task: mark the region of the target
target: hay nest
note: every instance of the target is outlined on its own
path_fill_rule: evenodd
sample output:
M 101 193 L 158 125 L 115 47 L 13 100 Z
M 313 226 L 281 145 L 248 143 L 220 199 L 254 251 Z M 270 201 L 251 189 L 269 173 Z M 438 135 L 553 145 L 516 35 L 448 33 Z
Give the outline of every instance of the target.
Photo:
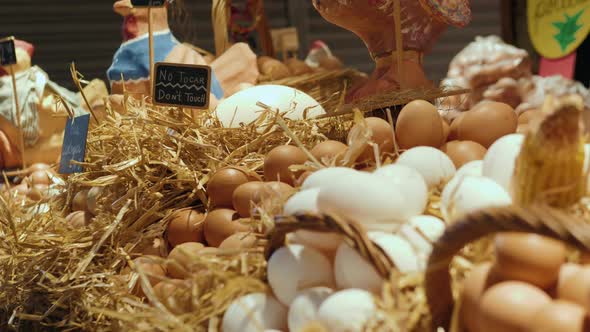
M 153 297 L 153 290 L 145 283 L 146 275 L 140 270 L 132 280 L 121 281 L 120 271 L 134 258 L 150 249 L 154 243 L 162 243 L 167 217 L 172 209 L 189 207 L 205 210 L 208 204 L 205 190 L 209 177 L 218 169 L 228 165 L 244 167 L 253 172 L 261 171 L 264 154 L 277 145 L 290 143 L 291 139 L 273 119 L 282 121 L 299 140 L 309 147 L 327 139 L 344 139 L 350 124 L 333 120 L 291 122 L 272 112 L 264 116 L 272 121 L 263 132 L 257 131 L 257 123 L 233 129 L 222 128 L 211 112 L 204 112 L 194 118 L 177 109 L 155 107 L 143 101 L 129 98 L 123 115 L 108 109 L 105 119 L 89 132 L 85 172 L 69 176 L 65 182 L 55 188 L 62 194 L 32 205 L 24 206 L 6 192 L 0 195 L 0 279 L 0 330 L 36 330 L 69 329 L 108 331 L 118 328 L 125 330 L 206 330 L 209 323 L 213 324 L 229 303 L 239 296 L 264 289 L 265 260 L 261 249 L 254 249 L 250 252 L 228 252 L 195 258 L 195 264 L 205 267 L 206 273 L 195 275 L 191 280 L 191 303 L 199 304 L 198 313 L 180 317 L 172 314 Z M 103 188 L 97 203 L 97 213 L 89 227 L 71 228 L 64 219 L 75 193 L 91 187 Z M 145 292 L 153 306 L 128 293 L 138 282 L 144 284 Z

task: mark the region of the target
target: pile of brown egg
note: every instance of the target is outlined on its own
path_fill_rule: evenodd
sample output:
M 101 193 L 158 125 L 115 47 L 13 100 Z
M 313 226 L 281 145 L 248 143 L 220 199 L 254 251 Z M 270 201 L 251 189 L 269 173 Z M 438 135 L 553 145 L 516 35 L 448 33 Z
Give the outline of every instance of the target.
M 11 186 L 5 184 L 0 189 L 7 192 L 19 203 L 30 201 L 37 202 L 50 195 L 50 186 L 53 182 L 52 180 L 56 175 L 53 169 L 49 165 L 40 163 L 32 165 L 26 169 L 25 177 L 16 184 Z
M 559 241 L 533 234 L 517 233 L 501 233 L 495 237 L 495 262 L 476 265 L 464 281 L 461 294 L 461 309 L 460 316 L 463 326 L 470 332 L 487 332 L 498 331 L 509 332 L 524 331 L 535 332 L 539 331 L 554 332 L 562 331 L 575 332 L 587 331 L 586 321 L 590 310 L 590 265 L 581 265 L 566 262 L 567 250 L 565 245 Z

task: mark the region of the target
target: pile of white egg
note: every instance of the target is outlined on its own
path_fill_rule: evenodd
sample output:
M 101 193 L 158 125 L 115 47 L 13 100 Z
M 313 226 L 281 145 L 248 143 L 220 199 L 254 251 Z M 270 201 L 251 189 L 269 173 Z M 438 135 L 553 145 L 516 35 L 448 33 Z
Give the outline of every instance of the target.
M 516 161 L 524 141 L 523 134 L 510 134 L 499 139 L 490 147 L 483 159 L 467 163 L 457 170 L 448 156 L 438 149 L 427 147 L 418 147 L 406 150 L 394 164 L 382 167 L 371 173 L 340 167 L 326 168 L 315 172 L 305 179 L 299 191 L 288 200 L 283 212 L 288 215 L 303 213 L 336 215 L 358 222 L 366 228 L 369 238 L 387 254 L 398 270 L 404 273 L 423 271 L 434 242 L 443 234 L 446 225 L 469 213 L 486 208 L 512 205 L 512 180 Z M 224 332 L 269 330 L 294 331 L 317 324 L 329 331 L 359 331 L 378 312 L 373 297 L 381 291 L 384 280 L 372 265 L 344 241 L 341 235 L 300 230 L 288 236 L 288 244 L 275 252 L 268 261 L 268 279 L 273 294 L 251 294 L 234 302 L 224 317 Z M 443 188 L 439 206 L 445 221 L 426 214 L 430 192 Z M 235 325 L 239 320 L 241 329 Z

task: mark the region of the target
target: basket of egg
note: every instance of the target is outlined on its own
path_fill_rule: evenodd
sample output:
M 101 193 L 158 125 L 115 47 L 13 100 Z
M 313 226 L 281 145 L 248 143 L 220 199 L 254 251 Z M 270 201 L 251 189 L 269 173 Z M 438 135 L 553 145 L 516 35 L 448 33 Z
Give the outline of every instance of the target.
M 449 227 L 435 245 L 426 270 L 426 293 L 433 320 L 432 331 L 441 326 L 448 331 L 507 331 L 544 331 L 551 332 L 563 331 L 580 332 L 588 330 L 590 277 L 590 269 L 583 253 L 580 258 L 568 245 L 585 252 L 590 248 L 590 225 L 582 219 L 576 218 L 562 211 L 543 206 L 525 208 L 511 207 L 488 209 L 465 216 Z M 475 264 L 462 280 L 456 282 L 456 287 L 452 287 L 449 267 L 454 256 L 467 244 L 478 239 L 497 233 L 493 239 L 494 252 L 492 261 Z

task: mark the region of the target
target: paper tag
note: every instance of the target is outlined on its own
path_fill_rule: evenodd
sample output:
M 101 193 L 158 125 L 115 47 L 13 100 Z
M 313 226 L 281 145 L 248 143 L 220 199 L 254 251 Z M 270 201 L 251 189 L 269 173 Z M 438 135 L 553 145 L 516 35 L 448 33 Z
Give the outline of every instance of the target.
M 83 172 L 83 168 L 79 165 L 69 163 L 72 161 L 84 162 L 86 151 L 86 144 L 89 126 L 90 114 L 87 114 L 67 120 L 62 148 L 60 167 L 59 172 L 62 174 L 70 174 Z
M 528 27 L 530 37 L 535 48 L 543 57 L 550 59 L 558 59 L 570 54 L 575 51 L 586 38 L 590 31 L 590 0 L 572 0 L 564 1 L 542 0 L 528 0 L 527 5 Z
M 196 109 L 208 109 L 210 100 L 211 74 L 211 67 L 198 65 L 187 65 L 164 63 L 155 63 L 155 78 L 153 88 L 153 94 L 154 104 L 166 106 L 178 106 Z
M 9 38 L 0 39 L 0 65 L 5 66 L 13 65 L 17 64 L 16 50 L 15 48 L 14 37 L 7 37 Z
M 149 7 L 161 7 L 165 6 L 166 2 L 166 0 L 131 0 L 132 6 L 136 8 Z
M 549 59 L 542 57 L 540 58 L 539 76 L 548 77 L 548 76 L 559 75 L 563 76 L 564 78 L 573 79 L 575 71 L 577 54 L 575 52 L 565 57 L 558 59 Z

